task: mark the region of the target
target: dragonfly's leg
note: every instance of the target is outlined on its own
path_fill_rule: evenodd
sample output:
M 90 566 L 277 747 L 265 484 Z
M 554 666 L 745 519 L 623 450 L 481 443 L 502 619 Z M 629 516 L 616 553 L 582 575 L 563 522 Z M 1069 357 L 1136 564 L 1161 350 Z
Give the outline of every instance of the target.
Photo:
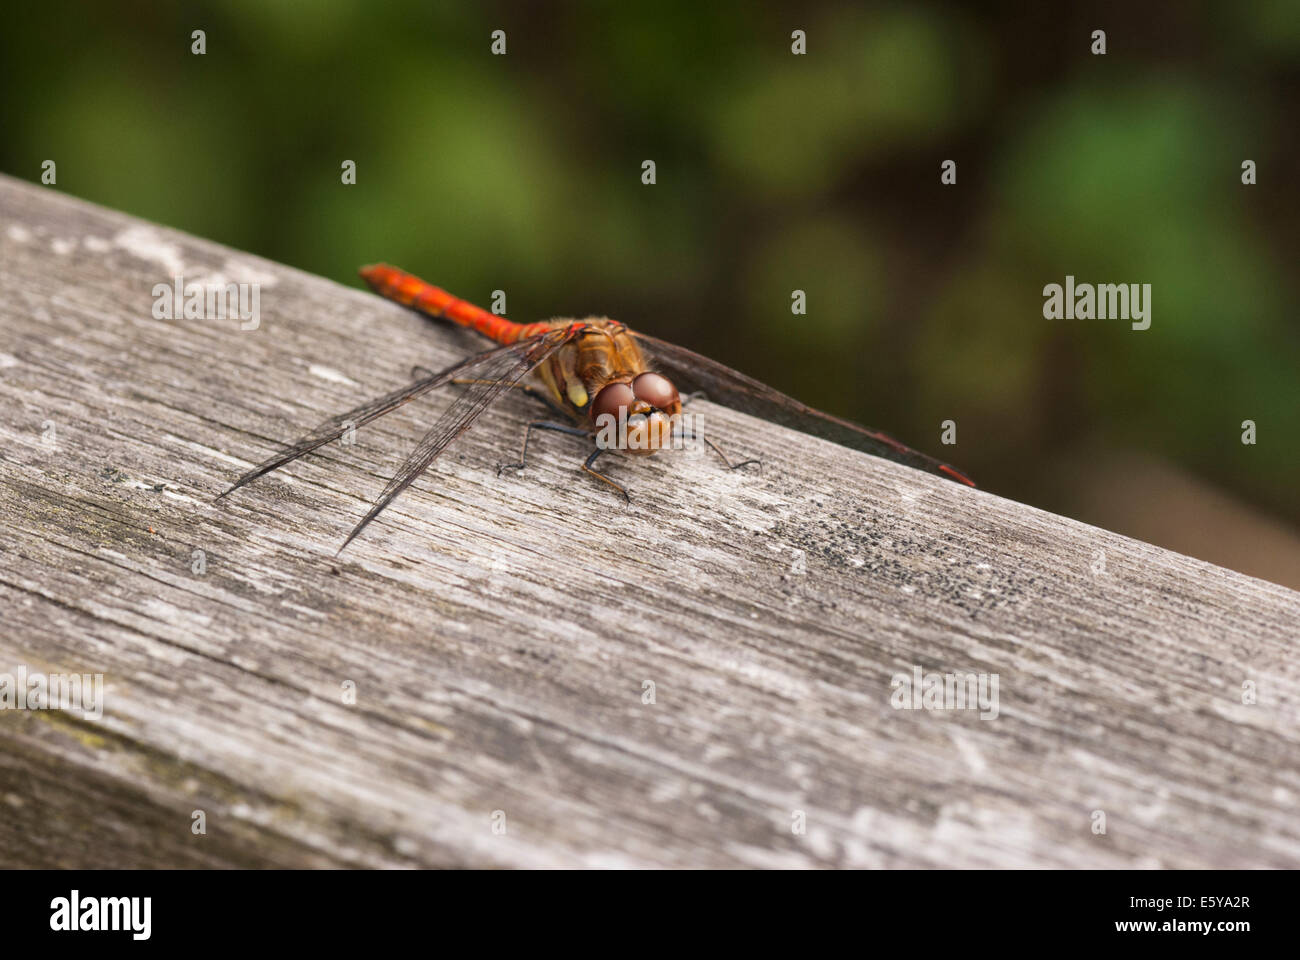
M 592 466 L 596 459 L 604 452 L 603 448 L 597 447 L 587 458 L 582 467 L 584 471 L 596 478 L 612 486 L 622 494 L 626 502 L 630 503 L 630 496 L 626 488 L 621 485 L 607 476 L 592 469 Z
M 544 403 L 554 412 L 560 416 L 568 416 L 568 412 L 559 406 L 547 392 L 531 384 L 516 383 L 509 385 L 513 388 L 520 390 Z M 450 380 L 451 384 L 462 385 L 489 382 L 473 379 L 462 379 L 458 378 Z
M 533 429 L 548 430 L 578 436 L 588 436 L 589 432 L 578 427 L 546 421 L 533 421 L 528 424 L 526 430 L 521 452 L 521 461 L 514 464 L 498 464 L 497 473 L 498 477 L 504 469 L 513 469 L 522 470 L 526 465 L 527 450 Z
M 729 470 L 734 470 L 747 465 L 754 464 L 758 465 L 761 473 L 761 461 L 754 459 L 750 459 L 732 464 L 720 447 L 710 439 L 706 438 L 702 438 L 706 444 L 720 457 Z
M 733 465 L 718 445 L 707 438 L 701 437 L 692 431 L 679 430 L 673 433 L 673 439 L 695 440 L 701 439 L 720 457 L 730 471 L 747 465 L 754 464 L 758 465 L 761 473 L 761 461 L 754 459 L 749 459 Z
M 707 399 L 707 393 L 703 390 L 699 390 L 684 395 L 680 398 L 681 406 L 685 407 L 691 402 L 696 399 Z

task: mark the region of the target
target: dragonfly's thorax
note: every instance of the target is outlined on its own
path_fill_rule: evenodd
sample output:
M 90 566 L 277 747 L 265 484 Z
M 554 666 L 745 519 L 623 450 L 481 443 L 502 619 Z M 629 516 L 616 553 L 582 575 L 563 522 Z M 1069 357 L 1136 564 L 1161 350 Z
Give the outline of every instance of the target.
M 618 438 L 617 447 L 631 453 L 652 453 L 666 444 L 672 428 L 668 420 L 680 414 L 681 406 L 676 390 L 665 378 L 647 371 L 644 357 L 638 345 L 622 323 L 604 318 L 589 318 L 583 321 L 589 328 L 553 356 L 538 372 L 554 399 L 578 422 L 600 436 L 601 429 L 612 425 Z M 573 321 L 552 321 L 557 326 L 566 326 Z

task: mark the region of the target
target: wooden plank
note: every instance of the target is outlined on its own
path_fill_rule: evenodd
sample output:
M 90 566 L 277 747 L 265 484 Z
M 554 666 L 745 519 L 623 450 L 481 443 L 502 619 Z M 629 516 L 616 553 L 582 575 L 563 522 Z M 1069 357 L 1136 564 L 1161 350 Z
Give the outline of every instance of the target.
M 0 857 L 10 864 L 83 866 L 260 865 L 1235 867 L 1300 865 L 1299 593 L 702 404 L 710 434 L 763 461 L 762 474 L 721 471 L 710 458 L 670 455 L 613 464 L 635 497 L 628 506 L 580 474 L 577 438 L 544 436 L 523 475 L 497 477 L 494 464 L 514 457 L 531 401 L 508 398 L 337 559 L 334 552 L 446 397 L 425 398 L 219 503 L 213 498 L 243 470 L 315 422 L 407 380 L 411 364 L 444 365 L 480 346 L 467 332 L 443 329 L 373 296 L 13 180 L 0 180 L 0 385 L 4 407 L 0 497 L 0 671 L 104 674 L 103 717 L 45 710 L 0 710 Z M 152 288 L 179 275 L 260 283 L 260 327 L 243 331 L 236 320 L 155 320 Z M 998 675 L 998 713 L 894 709 L 892 678 L 914 671 Z M 193 811 L 205 811 L 207 835 L 191 832 Z

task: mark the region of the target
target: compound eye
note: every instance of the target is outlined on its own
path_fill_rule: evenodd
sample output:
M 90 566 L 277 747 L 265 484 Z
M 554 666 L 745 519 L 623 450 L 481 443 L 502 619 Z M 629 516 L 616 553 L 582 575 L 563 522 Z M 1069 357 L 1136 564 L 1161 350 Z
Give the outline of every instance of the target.
M 634 404 L 637 398 L 632 389 L 627 383 L 619 382 L 609 384 L 600 391 L 590 409 L 590 415 L 594 423 L 598 422 L 600 417 L 609 415 L 621 421 L 627 416 L 627 408 Z
M 654 407 L 660 409 L 665 409 L 669 408 L 678 401 L 678 392 L 670 380 L 660 374 L 647 372 L 640 375 L 633 380 L 632 389 L 637 399 L 644 401 Z

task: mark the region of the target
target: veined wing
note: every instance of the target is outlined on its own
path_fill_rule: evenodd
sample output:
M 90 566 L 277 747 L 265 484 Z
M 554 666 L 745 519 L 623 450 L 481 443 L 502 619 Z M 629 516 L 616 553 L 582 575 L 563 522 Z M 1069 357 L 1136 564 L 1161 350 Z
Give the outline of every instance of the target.
M 403 465 L 390 481 L 369 511 L 352 531 L 339 549 L 340 553 L 383 510 L 418 477 L 422 474 L 450 442 L 466 431 L 496 399 L 573 338 L 584 328 L 582 324 L 573 324 L 479 355 L 477 364 L 452 368 L 458 374 L 473 372 L 475 381 L 438 419 Z
M 329 419 L 295 441 L 278 454 L 264 461 L 244 474 L 229 488 L 219 495 L 220 499 L 255 479 L 280 467 L 323 445 L 341 437 L 348 429 L 368 423 L 435 388 L 444 385 L 454 378 L 476 371 L 480 365 L 492 362 L 500 356 L 518 352 L 523 344 L 516 344 L 511 346 L 495 348 L 476 355 L 434 374 L 416 380 L 396 390 Z
M 682 393 L 701 390 L 709 400 L 851 448 L 946 477 L 973 487 L 973 482 L 951 466 L 908 447 L 888 435 L 812 408 L 751 377 L 688 349 L 636 331 L 629 332 L 646 347 L 652 358 L 651 369 L 655 369 L 672 379 Z
M 577 334 L 576 326 L 547 332 L 514 344 L 490 349 L 327 420 L 291 444 L 286 449 L 243 474 L 219 499 L 248 483 L 342 436 L 348 429 L 368 423 L 431 390 L 460 377 L 477 381 L 446 410 L 403 469 L 385 491 L 381 501 L 352 533 L 348 542 L 430 463 L 449 442 L 469 427 L 494 400 Z M 427 452 L 427 456 L 415 472 L 407 476 L 407 468 Z

